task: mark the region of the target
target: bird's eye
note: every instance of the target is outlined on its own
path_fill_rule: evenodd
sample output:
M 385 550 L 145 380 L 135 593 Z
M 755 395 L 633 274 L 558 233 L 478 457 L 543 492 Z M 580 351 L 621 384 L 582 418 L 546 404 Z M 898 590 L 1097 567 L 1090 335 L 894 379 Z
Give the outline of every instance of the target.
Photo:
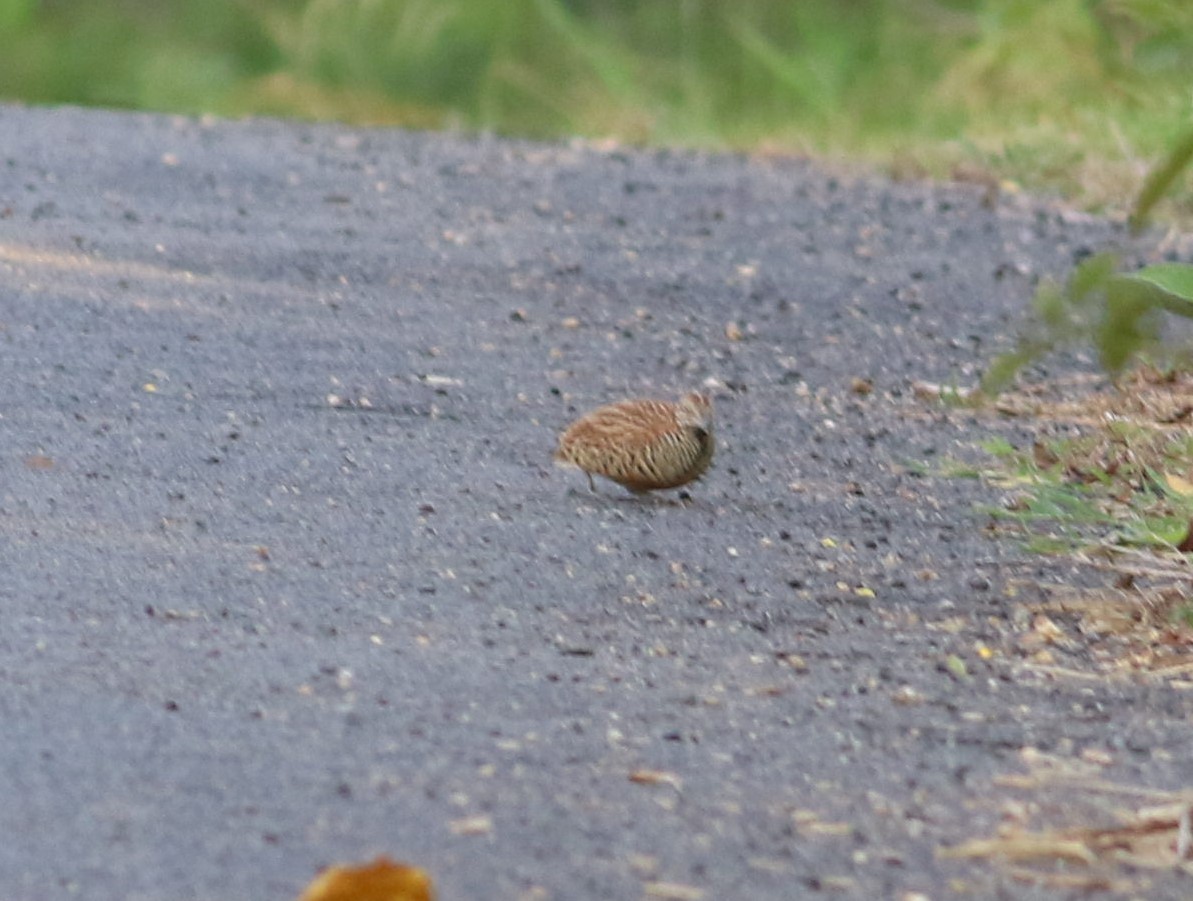
M 706 428 L 696 426 L 698 427 L 693 427 L 693 433 L 697 440 L 702 442 L 708 439 L 709 434 Z

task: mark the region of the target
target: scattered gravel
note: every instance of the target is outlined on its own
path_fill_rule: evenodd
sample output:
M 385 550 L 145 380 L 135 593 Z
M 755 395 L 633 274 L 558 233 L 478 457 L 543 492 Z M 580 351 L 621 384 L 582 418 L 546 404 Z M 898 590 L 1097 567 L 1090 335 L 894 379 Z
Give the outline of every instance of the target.
M 321 866 L 387 854 L 429 870 L 443 899 L 547 899 L 1058 898 L 1067 890 L 1023 884 L 993 862 L 937 859 L 937 848 L 995 834 L 1000 823 L 1065 826 L 1071 788 L 1025 796 L 998 780 L 1024 771 L 1023 748 L 1096 764 L 1100 780 L 1172 791 L 1193 781 L 1193 693 L 1162 681 L 1070 677 L 1035 666 L 1017 650 L 1023 607 L 1058 585 L 1106 578 L 990 538 L 979 505 L 999 503 L 998 488 L 935 475 L 951 459 L 981 459 L 974 443 L 994 431 L 1022 443 L 1031 427 L 917 399 L 913 382 L 970 385 L 1012 332 L 1035 281 L 1124 236 L 1118 225 L 1013 195 L 990 203 L 983 189 L 832 175 L 808 162 L 251 121 L 238 123 L 76 110 L 0 108 L 0 400 L 4 625 L 0 631 L 0 883 L 12 899 L 293 899 Z M 558 430 L 587 408 L 631 396 L 673 398 L 695 388 L 715 394 L 719 455 L 688 498 L 637 498 L 550 463 Z M 1177 873 L 1122 870 L 1133 891 L 1154 900 L 1190 896 Z

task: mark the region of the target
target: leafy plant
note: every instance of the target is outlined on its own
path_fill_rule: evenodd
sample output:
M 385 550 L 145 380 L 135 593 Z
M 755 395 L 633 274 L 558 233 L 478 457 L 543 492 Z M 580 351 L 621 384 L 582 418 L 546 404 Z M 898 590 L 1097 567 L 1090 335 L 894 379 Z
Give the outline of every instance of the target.
M 1109 252 L 1094 255 L 1077 266 L 1064 284 L 1046 280 L 1037 290 L 1033 300 L 1033 322 L 1014 350 L 995 359 L 981 382 L 984 395 L 998 395 L 1012 383 L 1020 370 L 1058 348 L 1080 343 L 1092 343 L 1106 372 L 1116 377 L 1130 360 L 1158 346 L 1162 316 L 1166 312 L 1193 320 L 1193 266 L 1181 264 L 1156 264 L 1128 273 L 1118 271 L 1119 257 Z
M 1077 266 L 1063 284 L 1048 279 L 1039 286 L 1033 299 L 1033 320 L 1014 350 L 995 359 L 981 382 L 982 395 L 996 395 L 1009 387 L 1021 369 L 1061 346 L 1092 342 L 1104 371 L 1116 377 L 1131 360 L 1154 348 L 1158 344 L 1163 312 L 1193 319 L 1193 266 L 1173 263 L 1151 265 L 1130 273 L 1121 272 L 1119 257 L 1111 251 L 1094 255 Z M 1193 129 L 1181 139 L 1149 177 L 1136 202 L 1131 218 L 1132 228 L 1141 229 L 1154 206 L 1176 183 L 1179 176 L 1193 159 Z

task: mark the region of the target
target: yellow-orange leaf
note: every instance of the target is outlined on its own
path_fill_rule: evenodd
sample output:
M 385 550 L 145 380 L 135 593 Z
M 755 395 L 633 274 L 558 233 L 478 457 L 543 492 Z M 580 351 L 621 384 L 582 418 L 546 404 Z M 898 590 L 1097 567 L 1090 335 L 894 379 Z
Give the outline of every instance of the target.
M 305 891 L 298 901 L 435 901 L 430 877 L 422 870 L 395 862 L 383 856 L 370 863 L 362 865 L 335 865 L 321 872 Z
M 1170 490 L 1175 493 L 1184 497 L 1188 497 L 1193 496 L 1193 483 L 1182 477 L 1169 473 L 1165 473 L 1165 480 Z

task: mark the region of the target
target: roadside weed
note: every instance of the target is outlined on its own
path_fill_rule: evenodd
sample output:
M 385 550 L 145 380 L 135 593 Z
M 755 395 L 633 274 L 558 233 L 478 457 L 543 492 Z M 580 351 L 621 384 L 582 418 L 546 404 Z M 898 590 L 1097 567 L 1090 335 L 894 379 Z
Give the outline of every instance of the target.
M 1036 404 L 1032 414 L 1063 433 L 1037 439 L 1030 448 L 1017 448 L 1001 437 L 983 443 L 983 448 L 998 464 L 985 470 L 982 476 L 1008 492 L 1004 504 L 985 509 L 998 523 L 1022 526 L 1033 548 L 1053 553 L 1093 546 L 1131 546 L 1173 549 L 1188 540 L 1193 514 L 1193 426 L 1184 422 L 1193 411 L 1193 376 L 1142 369 L 1131 373 L 1120 387 L 1074 401 Z

